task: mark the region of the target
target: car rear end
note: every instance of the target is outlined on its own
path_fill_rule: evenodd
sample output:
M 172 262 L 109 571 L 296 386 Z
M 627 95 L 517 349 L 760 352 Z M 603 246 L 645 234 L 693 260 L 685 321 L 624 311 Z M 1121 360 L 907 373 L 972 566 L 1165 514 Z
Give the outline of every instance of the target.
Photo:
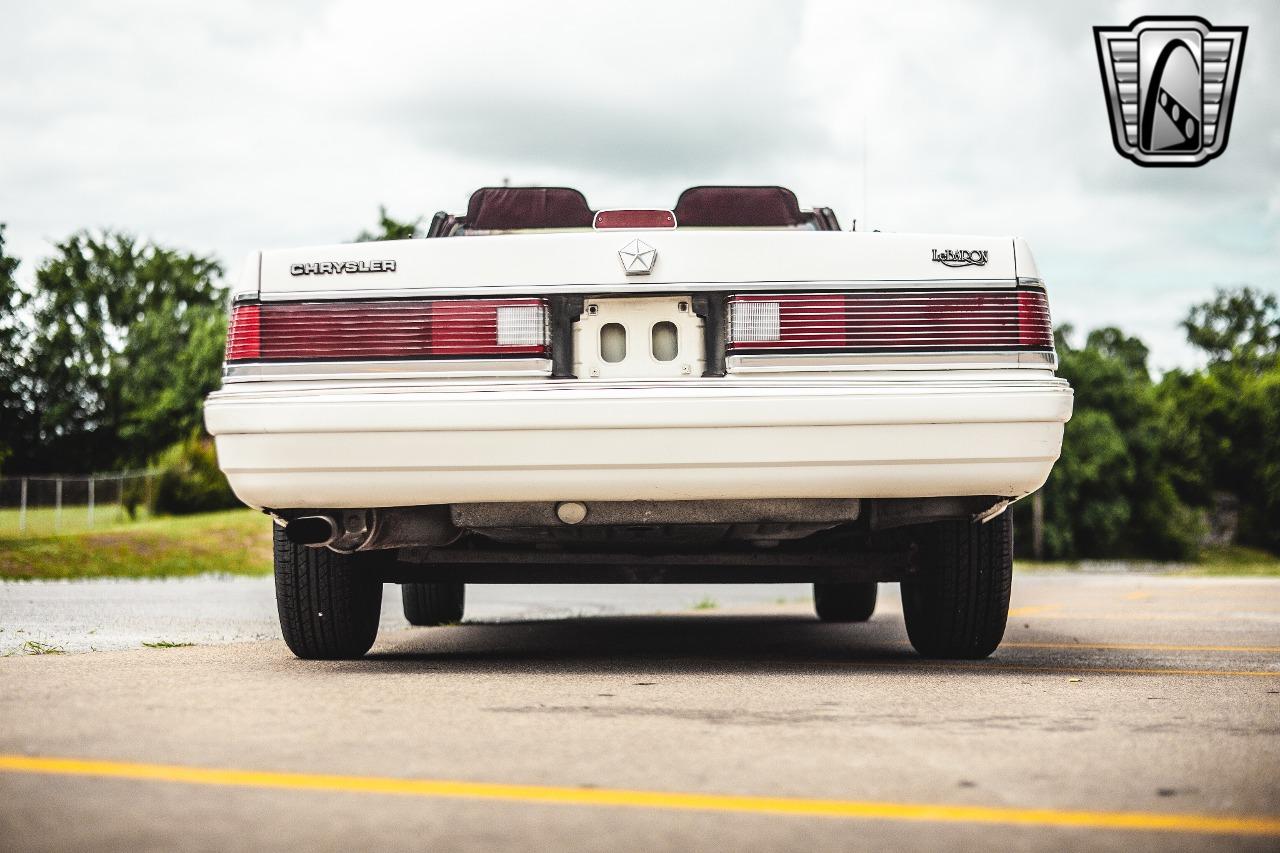
M 268 252 L 252 255 L 233 304 L 224 386 L 209 398 L 205 415 L 231 486 L 245 502 L 276 515 L 297 546 L 350 554 L 379 552 L 381 579 L 417 584 L 523 580 L 798 580 L 851 585 L 918 578 L 944 525 L 1005 530 L 1004 506 L 1041 486 L 1058 454 L 1072 392 L 1057 376 L 1045 287 L 1023 242 L 1010 238 L 840 232 L 816 227 L 676 227 L 650 212 L 621 211 L 550 229 L 477 229 L 478 215 L 451 226 L 465 236 Z

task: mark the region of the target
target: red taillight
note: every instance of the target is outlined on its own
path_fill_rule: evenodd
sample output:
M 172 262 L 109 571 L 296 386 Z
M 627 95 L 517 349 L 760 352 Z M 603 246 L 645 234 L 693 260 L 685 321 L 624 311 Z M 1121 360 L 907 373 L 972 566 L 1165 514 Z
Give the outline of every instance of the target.
M 1052 325 L 1047 298 L 1044 292 L 1036 290 L 1018 291 L 1019 337 L 1022 346 L 1037 348 L 1052 348 L 1054 344 L 1053 339 Z
M 1005 291 L 962 291 L 740 295 L 730 298 L 730 351 L 770 350 L 925 351 L 1030 348 L 1052 348 L 1052 330 L 1045 293 L 1033 290 Z
M 260 358 L 260 304 L 240 304 L 233 307 L 227 333 L 226 346 L 226 362 L 254 359 Z
M 618 210 L 601 210 L 594 215 L 593 227 L 597 229 L 616 229 L 623 228 L 640 229 L 644 228 L 669 229 L 675 228 L 677 224 L 673 211 L 668 210 L 646 209 L 620 209 Z
M 545 355 L 548 350 L 545 301 L 538 299 L 464 299 L 456 300 L 393 300 L 346 302 L 272 303 L 237 306 L 234 310 L 228 339 L 227 360 L 348 360 L 454 356 Z

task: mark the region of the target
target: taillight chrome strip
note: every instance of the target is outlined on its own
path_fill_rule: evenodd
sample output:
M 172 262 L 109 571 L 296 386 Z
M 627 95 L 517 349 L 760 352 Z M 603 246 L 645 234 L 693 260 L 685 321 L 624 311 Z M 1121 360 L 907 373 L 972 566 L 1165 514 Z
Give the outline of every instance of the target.
M 443 358 L 546 357 L 549 353 L 546 300 L 535 298 L 504 298 L 498 299 L 386 300 L 381 301 L 238 303 L 233 307 L 227 342 L 226 361 L 229 366 L 247 362 L 374 361 Z
M 729 299 L 729 353 L 808 351 L 837 352 L 928 352 L 1007 350 L 1053 350 L 1052 326 L 1045 293 L 1039 289 L 952 290 L 924 292 L 762 293 L 737 294 Z
M 236 362 L 225 365 L 223 370 L 224 382 L 315 380 L 347 381 L 352 380 L 420 380 L 441 381 L 476 380 L 481 381 L 504 380 L 513 381 L 549 378 L 553 372 L 550 358 L 534 357 L 503 357 L 495 358 L 467 357 L 450 358 L 383 360 L 333 360 L 286 362 Z
M 894 351 L 816 353 L 776 351 L 760 354 L 729 355 L 725 361 L 728 376 L 763 376 L 785 374 L 809 374 L 825 377 L 847 372 L 922 371 L 920 372 L 1030 368 L 1055 370 L 1057 366 L 1056 354 L 1051 350 L 977 350 L 966 349 L 959 351 L 908 352 Z

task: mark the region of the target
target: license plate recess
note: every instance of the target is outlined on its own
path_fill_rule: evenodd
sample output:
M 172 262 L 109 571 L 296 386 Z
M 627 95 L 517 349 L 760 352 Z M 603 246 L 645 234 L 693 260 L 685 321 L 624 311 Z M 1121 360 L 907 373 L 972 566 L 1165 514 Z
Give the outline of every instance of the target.
M 574 372 L 579 379 L 596 380 L 701 377 L 705 367 L 704 322 L 694 311 L 691 296 L 590 298 L 585 301 L 582 314 L 573 326 Z

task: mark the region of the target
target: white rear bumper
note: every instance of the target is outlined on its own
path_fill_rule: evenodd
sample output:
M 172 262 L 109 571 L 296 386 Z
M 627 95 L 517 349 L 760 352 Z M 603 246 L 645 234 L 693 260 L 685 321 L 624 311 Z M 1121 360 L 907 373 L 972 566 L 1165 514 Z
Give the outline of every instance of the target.
M 1058 456 L 1065 422 L 1071 415 L 1072 393 L 1066 382 L 1044 374 L 1034 379 L 933 377 L 753 380 L 713 379 L 671 383 L 588 384 L 577 381 L 446 386 L 264 387 L 264 383 L 235 384 L 209 397 L 204 416 L 233 489 L 247 504 L 273 508 L 402 506 L 459 502 L 594 500 L 670 500 L 827 497 L 1021 496 L 1041 486 Z

